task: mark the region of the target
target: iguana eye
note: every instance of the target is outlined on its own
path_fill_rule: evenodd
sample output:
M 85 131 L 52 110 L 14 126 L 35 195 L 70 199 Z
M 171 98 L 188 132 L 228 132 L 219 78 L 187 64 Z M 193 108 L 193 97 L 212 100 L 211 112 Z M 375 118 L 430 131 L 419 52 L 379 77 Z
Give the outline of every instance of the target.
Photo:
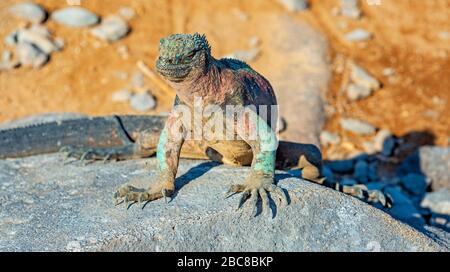
M 184 57 L 185 62 L 186 60 L 188 61 L 192 60 L 195 55 L 197 51 L 193 51 L 191 52 Z

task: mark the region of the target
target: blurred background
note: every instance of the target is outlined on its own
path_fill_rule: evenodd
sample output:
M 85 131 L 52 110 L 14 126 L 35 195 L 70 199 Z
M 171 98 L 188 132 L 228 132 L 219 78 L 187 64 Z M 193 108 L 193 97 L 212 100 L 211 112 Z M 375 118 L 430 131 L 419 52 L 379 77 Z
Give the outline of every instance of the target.
M 370 177 L 357 177 L 354 163 L 345 171 L 345 166 L 330 164 L 329 168 L 335 173 L 352 172 L 349 176 L 341 175 L 349 184 L 383 180 L 384 183 L 397 184 L 397 178 L 421 169 L 407 169 L 399 175 L 398 166 L 421 146 L 430 145 L 445 147 L 450 145 L 450 0 L 214 0 L 34 0 L 39 6 L 18 0 L 0 0 L 0 123 L 42 113 L 68 112 L 89 115 L 125 114 L 155 114 L 170 111 L 174 95 L 153 72 L 160 38 L 175 33 L 205 33 L 212 47 L 212 53 L 217 58 L 229 56 L 246 61 L 272 83 L 279 99 L 285 130 L 281 137 L 295 141 L 312 142 L 321 145 L 325 158 L 331 161 L 344 160 L 363 155 L 376 157 L 366 160 L 367 170 L 375 161 L 379 171 Z M 431 215 L 419 209 L 425 193 L 441 189 L 428 186 L 417 193 L 406 189 L 409 183 L 398 190 L 407 195 L 415 209 L 408 214 L 419 213 L 428 221 Z M 443 223 L 449 228 L 448 220 Z M 450 182 L 443 187 L 450 188 Z

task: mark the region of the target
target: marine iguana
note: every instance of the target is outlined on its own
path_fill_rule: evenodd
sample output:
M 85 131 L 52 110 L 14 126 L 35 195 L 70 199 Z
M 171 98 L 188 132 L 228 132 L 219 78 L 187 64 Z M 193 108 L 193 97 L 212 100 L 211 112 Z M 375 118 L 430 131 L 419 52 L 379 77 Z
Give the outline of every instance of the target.
M 277 197 L 281 205 L 287 205 L 286 194 L 274 182 L 275 169 L 297 168 L 301 170 L 301 178 L 338 189 L 343 192 L 369 201 L 380 202 L 385 206 L 390 206 L 390 201 L 380 191 L 369 191 L 359 186 L 343 186 L 321 177 L 321 168 L 322 160 L 320 150 L 314 145 L 277 141 L 273 111 L 263 116 L 259 106 L 271 106 L 277 104 L 275 94 L 269 82 L 244 62 L 228 58 L 217 60 L 211 54 L 211 50 L 205 35 L 175 34 L 160 40 L 160 53 L 156 63 L 156 71 L 177 91 L 173 111 L 167 116 L 121 116 L 85 118 L 40 125 L 22 129 L 0 131 L 0 158 L 19 157 L 54 152 L 60 149 L 67 151 L 69 156 L 74 156 L 82 160 L 88 159 L 95 160 L 123 159 L 152 156 L 156 153 L 158 164 L 157 174 L 149 189 L 141 189 L 126 185 L 118 189 L 114 196 L 118 204 L 125 202 L 127 209 L 130 203 L 151 201 L 171 196 L 175 190 L 175 181 L 179 158 L 210 159 L 227 164 L 242 166 L 251 166 L 252 170 L 244 183 L 231 186 L 229 194 L 242 193 L 239 208 L 248 200 L 253 208 L 253 213 L 260 197 L 264 213 L 270 213 L 268 192 L 272 197 Z M 191 139 L 198 124 L 205 126 L 210 119 L 203 116 L 196 120 L 195 115 L 206 107 L 195 104 L 198 97 L 204 104 L 213 106 L 221 113 L 226 112 L 228 106 L 236 106 L 239 110 L 232 115 L 223 114 L 223 122 L 233 139 L 208 137 L 215 133 L 215 128 L 203 134 L 201 139 Z M 181 107 L 188 110 L 194 117 L 186 121 L 177 109 Z

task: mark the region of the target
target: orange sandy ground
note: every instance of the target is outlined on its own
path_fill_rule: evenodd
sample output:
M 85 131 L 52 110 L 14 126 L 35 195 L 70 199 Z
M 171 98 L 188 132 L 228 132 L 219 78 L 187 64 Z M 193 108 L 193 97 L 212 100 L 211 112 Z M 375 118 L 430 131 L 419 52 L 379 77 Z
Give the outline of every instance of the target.
M 328 97 L 329 103 L 337 112 L 329 118 L 326 128 L 343 136 L 343 142 L 334 148 L 339 152 L 352 152 L 360 149 L 363 138 L 341 130 L 338 123 L 339 117 L 356 117 L 367 121 L 380 128 L 387 128 L 400 136 L 416 131 L 426 131 L 435 138 L 435 144 L 448 145 L 450 134 L 450 41 L 438 38 L 438 32 L 450 30 L 450 0 L 382 0 L 382 6 L 362 5 L 364 16 L 360 21 L 332 15 L 331 9 L 337 6 L 338 0 L 312 0 L 311 9 L 305 12 L 289 13 L 275 0 L 259 1 L 232 0 L 220 1 L 198 0 L 194 1 L 172 0 L 108 0 L 80 0 L 83 6 L 103 16 L 115 13 L 123 6 L 133 7 L 137 15 L 130 21 L 132 33 L 123 40 L 110 44 L 98 40 L 90 35 L 86 29 L 72 29 L 58 25 L 50 20 L 45 24 L 57 35 L 65 40 L 65 49 L 61 52 L 53 54 L 50 63 L 38 70 L 23 68 L 0 73 L 0 121 L 5 121 L 33 114 L 48 112 L 79 112 L 94 115 L 134 113 L 127 103 L 116 103 L 111 101 L 111 94 L 115 91 L 129 86 L 131 79 L 123 80 L 114 75 L 118 71 L 128 73 L 129 77 L 137 70 L 136 62 L 142 60 L 152 69 L 157 53 L 159 38 L 175 32 L 195 32 L 206 33 L 216 56 L 222 56 L 237 50 L 248 49 L 248 37 L 264 30 L 264 25 L 258 24 L 256 19 L 263 14 L 289 14 L 299 20 L 305 20 L 326 35 L 330 42 L 330 61 L 334 69 Z M 372 96 L 359 102 L 349 102 L 340 90 L 347 73 L 338 70 L 347 60 L 353 60 L 362 65 L 385 85 Z M 0 5 L 0 39 L 23 23 L 8 14 L 7 7 L 19 0 L 1 0 Z M 368 42 L 353 44 L 344 41 L 343 35 L 356 27 L 362 27 L 374 33 L 374 38 Z M 160 92 L 153 82 L 146 78 L 146 84 L 159 100 L 158 108 L 149 114 L 170 110 L 171 98 Z M 266 40 L 262 39 L 262 56 L 250 64 L 270 79 L 270 69 L 276 67 L 277 59 L 270 59 L 271 67 L 267 67 L 268 60 L 264 56 L 264 44 Z M 36 0 L 50 11 L 66 6 L 66 0 Z M 382 72 L 385 67 L 393 67 L 397 73 L 395 82 L 389 82 Z M 128 46 L 129 58 L 125 59 L 118 53 L 118 48 L 124 45 Z M 244 13 L 248 15 L 248 20 L 238 19 Z M 0 51 L 8 48 L 1 42 Z M 430 109 L 436 112 L 432 114 L 425 112 Z

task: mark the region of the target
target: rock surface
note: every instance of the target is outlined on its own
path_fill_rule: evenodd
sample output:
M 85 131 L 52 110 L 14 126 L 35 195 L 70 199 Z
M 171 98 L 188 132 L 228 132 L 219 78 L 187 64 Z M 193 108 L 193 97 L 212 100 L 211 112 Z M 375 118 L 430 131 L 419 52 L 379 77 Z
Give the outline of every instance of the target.
M 177 184 L 180 188 L 171 202 L 166 204 L 163 199 L 150 203 L 143 210 L 135 204 L 128 211 L 122 206 L 114 207 L 111 197 L 116 188 L 134 178 L 142 178 L 152 174 L 156 166 L 156 159 L 126 161 L 117 163 L 84 165 L 76 161 L 63 167 L 61 155 L 44 155 L 22 159 L 0 161 L 0 251 L 7 251 L 218 251 L 419 251 L 449 250 L 444 246 L 425 235 L 395 220 L 383 212 L 356 199 L 318 185 L 295 178 L 284 172 L 278 172 L 279 185 L 290 193 L 290 205 L 282 209 L 274 208 L 275 215 L 273 219 L 262 217 L 250 218 L 245 208 L 239 211 L 235 210 L 239 196 L 224 199 L 224 193 L 231 184 L 243 181 L 249 169 L 220 166 L 210 162 L 181 160 Z M 143 187 L 143 183 L 131 183 Z

